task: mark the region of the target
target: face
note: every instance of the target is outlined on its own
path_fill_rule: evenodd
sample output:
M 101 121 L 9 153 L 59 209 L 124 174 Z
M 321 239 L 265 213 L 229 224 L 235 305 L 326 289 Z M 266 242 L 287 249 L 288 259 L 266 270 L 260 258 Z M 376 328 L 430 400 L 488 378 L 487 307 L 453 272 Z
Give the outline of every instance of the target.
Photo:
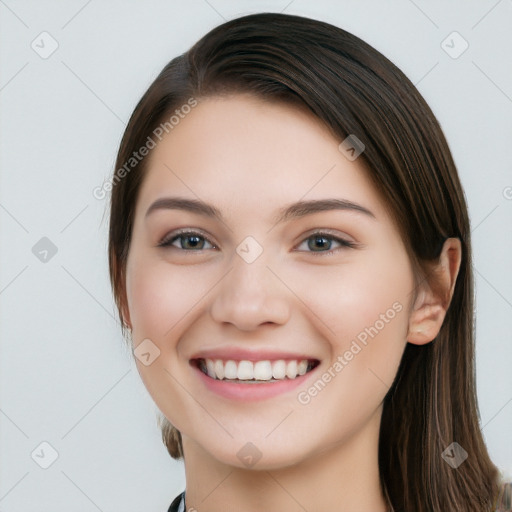
M 248 467 L 248 461 L 259 457 L 258 469 L 291 466 L 332 448 L 348 446 L 358 433 L 378 429 L 383 398 L 393 381 L 405 346 L 414 284 L 412 268 L 400 234 L 373 185 L 361 158 L 350 159 L 338 147 L 340 143 L 314 116 L 294 106 L 267 102 L 245 94 L 227 97 L 204 99 L 172 129 L 150 154 L 147 173 L 139 193 L 126 272 L 127 320 L 131 325 L 135 352 L 150 353 L 136 362 L 140 376 L 159 409 L 182 434 L 185 451 L 194 452 L 232 466 Z M 210 207 L 204 210 L 176 198 L 207 203 Z M 309 204 L 290 208 L 300 200 Z

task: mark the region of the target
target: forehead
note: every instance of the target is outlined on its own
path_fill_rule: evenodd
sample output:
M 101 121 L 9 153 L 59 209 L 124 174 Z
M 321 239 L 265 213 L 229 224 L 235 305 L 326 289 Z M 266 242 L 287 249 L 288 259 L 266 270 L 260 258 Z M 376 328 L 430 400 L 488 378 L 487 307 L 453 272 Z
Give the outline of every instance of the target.
M 241 213 L 245 209 L 248 213 L 273 214 L 278 206 L 303 199 L 343 198 L 365 205 L 377 214 L 385 215 L 383 204 L 368 176 L 366 165 L 361 157 L 351 162 L 338 147 L 342 140 L 333 136 L 320 120 L 304 109 L 289 104 L 265 101 L 252 95 L 238 94 L 232 96 L 207 98 L 202 100 L 169 131 L 151 152 L 137 207 L 145 211 L 151 202 L 168 194 L 199 198 L 218 205 L 221 210 Z

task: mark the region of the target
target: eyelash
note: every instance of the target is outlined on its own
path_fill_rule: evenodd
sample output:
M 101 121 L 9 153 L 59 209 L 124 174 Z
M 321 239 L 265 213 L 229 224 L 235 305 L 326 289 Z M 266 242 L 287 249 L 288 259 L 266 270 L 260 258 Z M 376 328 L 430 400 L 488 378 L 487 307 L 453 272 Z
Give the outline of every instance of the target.
M 337 242 L 342 246 L 337 248 L 326 251 L 298 251 L 301 252 L 309 252 L 316 256 L 330 256 L 335 254 L 339 250 L 346 248 L 355 248 L 358 244 L 333 235 L 324 231 L 317 231 L 312 233 L 307 237 L 301 241 L 300 245 L 309 239 L 315 237 L 320 237 Z M 171 244 L 175 241 L 186 236 L 196 236 L 205 240 L 213 246 L 216 246 L 206 237 L 198 232 L 185 230 L 183 231 L 172 233 L 164 238 L 158 243 L 158 247 L 178 249 L 178 250 L 188 252 L 200 252 L 207 249 L 189 250 L 171 246 Z

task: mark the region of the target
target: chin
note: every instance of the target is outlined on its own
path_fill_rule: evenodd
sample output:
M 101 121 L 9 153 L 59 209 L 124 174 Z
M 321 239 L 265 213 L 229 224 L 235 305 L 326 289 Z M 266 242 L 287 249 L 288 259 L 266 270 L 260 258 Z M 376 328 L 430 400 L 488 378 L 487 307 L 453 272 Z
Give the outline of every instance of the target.
M 250 471 L 268 471 L 288 468 L 296 466 L 303 460 L 302 454 L 297 453 L 297 449 L 283 446 L 276 446 L 272 443 L 266 443 L 263 447 L 262 443 L 258 444 L 244 441 L 240 442 L 226 443 L 220 451 L 218 445 L 214 447 L 211 451 L 204 447 L 210 454 L 214 458 L 220 463 L 240 469 L 244 469 Z

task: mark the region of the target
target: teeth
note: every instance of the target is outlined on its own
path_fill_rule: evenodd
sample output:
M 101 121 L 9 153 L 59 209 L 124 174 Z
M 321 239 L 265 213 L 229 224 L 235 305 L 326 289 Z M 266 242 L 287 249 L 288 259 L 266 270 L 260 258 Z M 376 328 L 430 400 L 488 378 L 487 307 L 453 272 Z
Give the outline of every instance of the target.
M 238 379 L 243 380 L 249 380 L 253 378 L 253 363 L 249 361 L 242 361 L 238 364 L 237 377 Z
M 272 377 L 272 365 L 270 361 L 259 361 L 254 364 L 254 368 L 253 377 L 256 380 L 270 380 Z
M 216 360 L 214 364 L 214 369 L 215 375 L 214 373 L 213 378 L 224 379 L 225 375 L 224 370 L 224 365 L 222 361 L 220 360 Z
M 215 365 L 214 361 L 210 360 L 206 360 L 206 364 L 207 372 L 208 376 L 215 378 L 216 374 L 215 369 Z
M 199 365 L 200 369 L 209 376 L 217 380 L 229 379 L 229 380 L 258 381 L 283 380 L 287 378 L 294 379 L 307 373 L 311 368 L 310 363 L 306 360 L 280 360 L 272 361 L 266 360 L 253 362 L 245 360 L 239 361 L 230 360 L 224 361 L 223 360 L 201 359 Z
M 273 363 L 272 368 L 272 374 L 274 379 L 284 379 L 286 375 L 286 362 L 283 360 L 278 360 Z
M 236 379 L 237 377 L 237 365 L 235 361 L 231 360 L 230 360 L 225 363 L 224 370 L 224 375 L 226 379 Z
M 291 379 L 295 378 L 297 374 L 297 361 L 291 361 L 287 364 L 286 371 L 286 376 Z

